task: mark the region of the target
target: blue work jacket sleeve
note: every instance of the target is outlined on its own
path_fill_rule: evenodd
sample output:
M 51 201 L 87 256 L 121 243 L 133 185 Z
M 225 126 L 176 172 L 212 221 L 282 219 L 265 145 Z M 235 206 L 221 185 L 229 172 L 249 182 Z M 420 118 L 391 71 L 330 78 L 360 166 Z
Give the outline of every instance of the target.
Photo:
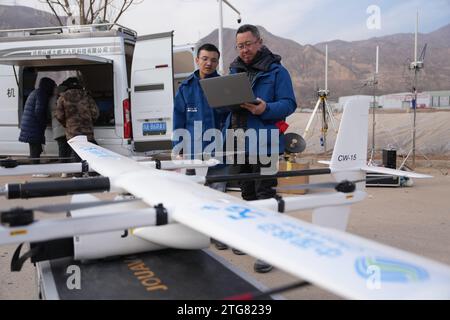
M 267 102 L 267 106 L 265 111 L 259 116 L 263 120 L 272 120 L 279 121 L 284 120 L 296 110 L 297 105 L 293 89 L 291 78 L 288 72 L 285 68 L 280 68 L 279 72 L 278 72 L 275 84 L 275 102 Z

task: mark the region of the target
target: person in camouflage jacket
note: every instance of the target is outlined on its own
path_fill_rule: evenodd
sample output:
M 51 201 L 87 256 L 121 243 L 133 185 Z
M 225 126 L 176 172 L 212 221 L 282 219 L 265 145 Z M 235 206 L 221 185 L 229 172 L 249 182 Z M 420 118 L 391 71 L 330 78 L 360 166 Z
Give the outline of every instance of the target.
M 58 100 L 55 112 L 55 117 L 66 129 L 66 138 L 68 140 L 78 135 L 86 135 L 88 140 L 95 143 L 94 134 L 94 123 L 99 116 L 99 110 L 94 100 L 81 86 L 77 78 L 70 78 L 62 83 L 68 88 L 60 97 Z

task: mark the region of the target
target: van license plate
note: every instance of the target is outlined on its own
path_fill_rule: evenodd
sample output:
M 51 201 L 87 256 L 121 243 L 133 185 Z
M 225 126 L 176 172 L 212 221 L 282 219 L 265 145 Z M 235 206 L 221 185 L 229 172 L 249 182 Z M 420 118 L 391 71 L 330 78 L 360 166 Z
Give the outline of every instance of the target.
M 151 135 L 165 135 L 167 130 L 166 126 L 166 122 L 145 122 L 147 123 L 143 123 L 143 134 L 144 136 Z

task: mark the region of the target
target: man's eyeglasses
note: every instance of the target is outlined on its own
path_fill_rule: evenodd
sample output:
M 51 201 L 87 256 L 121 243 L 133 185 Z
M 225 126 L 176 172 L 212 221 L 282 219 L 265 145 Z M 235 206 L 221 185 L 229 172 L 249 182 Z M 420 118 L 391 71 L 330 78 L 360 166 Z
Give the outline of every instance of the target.
M 252 42 L 248 41 L 244 43 L 237 44 L 235 48 L 238 50 L 245 50 L 243 49 L 248 48 L 255 44 L 259 42 L 259 40 Z

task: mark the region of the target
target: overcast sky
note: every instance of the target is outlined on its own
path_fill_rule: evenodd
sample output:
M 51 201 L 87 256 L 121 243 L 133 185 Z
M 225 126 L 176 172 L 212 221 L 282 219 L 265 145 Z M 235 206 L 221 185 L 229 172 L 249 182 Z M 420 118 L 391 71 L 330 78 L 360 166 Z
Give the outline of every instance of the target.
M 420 16 L 420 32 L 427 33 L 450 23 L 450 0 L 311 0 L 229 0 L 241 13 L 243 23 L 248 23 L 262 25 L 270 32 L 276 35 L 294 40 L 302 44 L 313 44 L 324 41 L 339 39 L 348 41 L 364 39 L 393 33 L 414 32 L 415 24 L 415 12 L 419 8 Z M 195 43 L 198 39 L 207 35 L 218 26 L 218 0 L 144 0 L 141 4 L 132 6 L 119 22 L 124 25 L 136 30 L 141 35 L 175 30 L 175 44 Z M 237 16 L 229 7 L 224 4 L 224 27 L 238 28 Z M 17 4 L 31 6 L 40 9 L 46 9 L 46 5 L 41 3 L 37 0 L 27 1 L 0 0 L 0 4 Z M 379 19 L 377 14 L 379 8 Z

